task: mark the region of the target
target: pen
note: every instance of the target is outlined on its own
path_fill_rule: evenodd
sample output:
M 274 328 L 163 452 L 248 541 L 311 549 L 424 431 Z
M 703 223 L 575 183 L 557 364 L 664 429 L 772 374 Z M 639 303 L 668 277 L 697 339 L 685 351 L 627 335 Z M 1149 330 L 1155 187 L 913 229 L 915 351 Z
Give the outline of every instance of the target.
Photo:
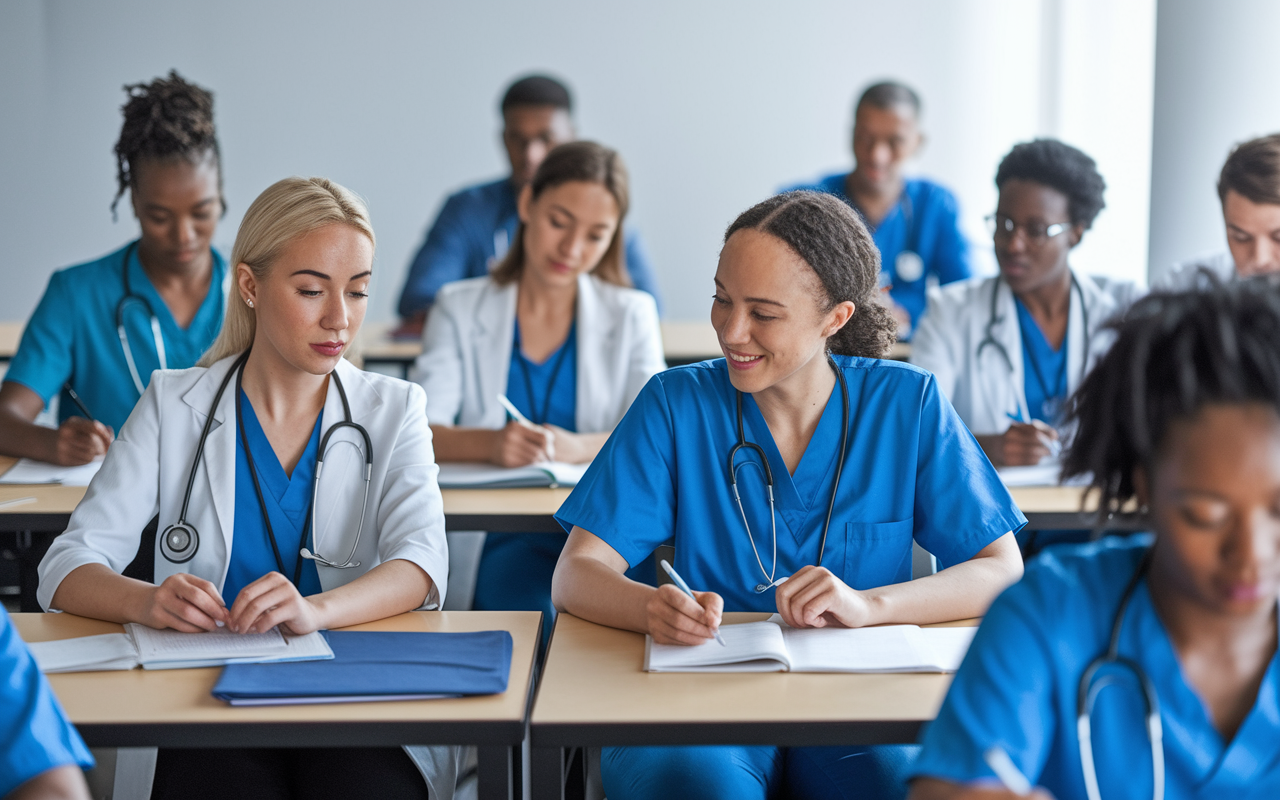
M 21 497 L 3 501 L 0 501 L 0 507 L 7 507 L 27 504 L 38 501 L 36 497 L 29 496 L 27 497 Z
M 1018 769 L 1004 749 L 998 745 L 987 749 L 984 753 L 984 760 L 1004 786 L 1008 790 L 1019 796 L 1028 796 L 1032 790 L 1032 786 L 1030 782 Z
M 1062 449 L 1062 445 L 1060 439 L 1050 439 L 1046 437 L 1037 435 L 1041 442 L 1049 449 L 1051 458 L 1057 459 L 1061 455 Z M 1011 412 L 1006 412 L 1006 416 L 1013 421 L 1022 424 L 1026 424 L 1020 411 L 1016 415 Z
M 521 424 L 532 427 L 538 427 L 522 414 L 516 406 L 503 394 L 498 394 L 497 398 L 511 417 Z
M 70 398 L 85 417 L 90 421 L 96 421 L 78 394 L 73 390 L 69 381 L 64 384 L 64 388 Z
M 696 602 L 698 602 L 692 591 L 683 579 L 665 559 L 661 559 L 659 564 L 670 577 L 676 586 L 688 596 Z M 727 646 L 718 629 L 713 634 L 717 642 L 722 646 Z

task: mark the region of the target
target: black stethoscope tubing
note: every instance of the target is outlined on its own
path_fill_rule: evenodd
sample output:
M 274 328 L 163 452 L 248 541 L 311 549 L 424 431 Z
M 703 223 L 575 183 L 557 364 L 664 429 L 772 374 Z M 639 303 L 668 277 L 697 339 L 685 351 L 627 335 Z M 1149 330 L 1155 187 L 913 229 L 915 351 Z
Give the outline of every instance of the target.
M 1099 672 L 1107 667 L 1117 667 L 1129 673 L 1138 681 L 1143 695 L 1147 733 L 1151 749 L 1154 800 L 1163 799 L 1165 774 L 1159 699 L 1155 686 L 1137 661 L 1119 654 L 1119 643 L 1124 615 L 1137 588 L 1149 570 L 1152 552 L 1148 550 L 1122 594 L 1112 625 L 1106 650 L 1089 663 L 1082 674 L 1077 689 L 1077 736 L 1087 796 L 1090 800 L 1100 800 L 1100 789 L 1098 783 L 1092 745 L 1091 715 L 1095 701 L 1101 691 L 1116 682 L 1115 678 L 1106 675 L 1099 677 Z
M 1003 323 L 1004 317 L 998 311 L 999 288 L 1003 278 L 998 274 L 993 280 L 988 319 L 984 331 L 984 336 L 977 346 L 975 354 L 975 362 L 979 361 L 985 348 L 989 346 L 993 347 L 1000 353 L 1010 372 L 1014 372 L 1014 365 L 1011 357 L 1004 345 L 994 337 L 994 326 Z M 1079 296 L 1083 330 L 1084 347 L 1081 356 L 1081 381 L 1087 371 L 1088 357 L 1091 346 L 1092 332 L 1090 328 L 1089 312 L 1086 306 L 1082 289 L 1074 272 L 1071 272 L 1071 290 Z
M 517 337 L 515 358 L 520 367 L 531 409 L 530 421 L 537 425 L 546 425 L 550 412 L 551 397 L 567 353 L 569 349 L 567 339 L 558 352 L 544 394 L 544 399 L 541 414 L 536 404 L 536 398 L 528 363 L 520 349 L 520 343 Z M 571 336 L 574 330 L 571 326 Z
M 776 584 L 777 552 L 777 540 L 772 471 L 764 450 L 760 445 L 746 440 L 744 426 L 742 391 L 736 391 L 736 409 L 737 441 L 728 454 L 728 474 L 732 491 L 759 567 L 769 583 L 755 586 L 756 593 L 762 593 Z M 744 448 L 757 454 L 765 477 L 770 509 L 773 548 L 772 571 L 765 572 L 741 499 L 736 476 L 735 457 Z M 847 453 L 849 429 L 849 394 L 846 380 L 842 370 L 828 354 L 828 363 L 835 373 L 842 395 L 842 438 L 836 472 L 821 537 L 816 565 L 821 565 L 833 510 Z M 756 463 L 747 460 L 743 465 Z
M 360 541 L 370 488 L 373 459 L 371 438 L 365 428 L 352 420 L 350 405 L 340 378 L 336 370 L 331 373 L 344 410 L 344 420 L 334 423 L 324 434 L 318 447 L 316 468 L 312 478 L 312 503 L 302 529 L 302 539 L 293 581 L 296 587 L 299 583 L 303 559 L 310 560 L 338 569 L 360 567 L 360 562 L 351 561 Z M 364 442 L 365 482 L 364 505 L 350 554 L 344 562 L 336 563 L 312 553 L 304 547 L 308 533 L 314 534 L 314 509 L 317 488 L 330 438 L 339 428 L 350 428 L 359 433 Z M 238 428 L 256 495 L 277 565 L 283 575 L 285 568 L 269 518 L 244 429 L 240 397 L 243 367 L 249 355 L 247 350 L 235 360 L 220 384 L 212 402 L 200 435 L 190 471 L 178 520 L 163 531 L 160 538 L 161 553 L 170 563 L 183 564 L 194 558 L 199 548 L 199 534 L 195 527 L 186 521 L 196 477 L 217 408 L 232 378 L 236 377 L 236 411 Z

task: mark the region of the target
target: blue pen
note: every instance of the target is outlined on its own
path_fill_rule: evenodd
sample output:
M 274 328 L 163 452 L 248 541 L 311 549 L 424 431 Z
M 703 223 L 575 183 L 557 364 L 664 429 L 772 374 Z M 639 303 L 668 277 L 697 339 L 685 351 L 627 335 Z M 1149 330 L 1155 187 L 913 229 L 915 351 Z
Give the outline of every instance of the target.
M 677 587 L 697 603 L 696 598 L 687 584 L 668 562 L 663 558 L 659 564 L 669 576 Z M 713 634 L 717 642 L 722 646 L 727 646 L 719 631 L 717 629 Z

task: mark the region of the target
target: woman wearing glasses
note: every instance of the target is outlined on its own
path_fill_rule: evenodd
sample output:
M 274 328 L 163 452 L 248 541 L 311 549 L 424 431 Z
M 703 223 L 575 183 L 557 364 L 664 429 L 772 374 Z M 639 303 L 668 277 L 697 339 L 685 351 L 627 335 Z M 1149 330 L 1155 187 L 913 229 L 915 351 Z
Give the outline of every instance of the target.
M 1062 404 L 1113 339 L 1101 330 L 1103 323 L 1125 309 L 1137 294 L 1132 284 L 1082 276 L 1071 269 L 1068 257 L 1103 207 L 1105 184 L 1090 156 L 1060 141 L 1044 139 L 1016 145 L 1002 161 L 995 177 L 999 198 L 996 212 L 989 218 L 999 270 L 998 276 L 953 284 L 933 291 L 913 341 L 912 363 L 935 373 L 940 387 L 996 466 L 1032 465 L 1058 451 Z

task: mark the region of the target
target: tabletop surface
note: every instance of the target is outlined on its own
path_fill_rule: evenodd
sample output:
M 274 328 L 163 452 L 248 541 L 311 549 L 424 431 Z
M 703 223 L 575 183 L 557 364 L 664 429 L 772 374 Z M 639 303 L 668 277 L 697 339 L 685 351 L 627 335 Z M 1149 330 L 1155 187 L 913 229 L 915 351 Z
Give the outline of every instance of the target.
M 25 327 L 25 322 L 0 322 L 0 359 L 12 358 L 16 351 L 23 331 Z
M 210 693 L 222 669 L 214 668 L 148 671 L 143 669 L 49 675 L 48 679 L 72 722 L 78 725 L 111 724 L 317 723 L 336 722 L 363 723 L 392 722 L 521 722 L 524 718 L 532 673 L 532 663 L 540 612 L 416 612 L 342 629 L 361 631 L 428 631 L 457 632 L 508 629 L 513 637 L 512 667 L 507 691 L 501 695 L 435 700 L 251 707 L 233 707 L 213 698 Z M 12 615 L 17 630 L 26 642 L 44 641 L 124 631 L 121 625 L 64 614 L 18 614 Z
M 726 723 L 764 725 L 783 723 L 851 723 L 883 721 L 926 721 L 934 718 L 952 678 L 943 674 L 675 673 L 644 673 L 644 635 L 602 626 L 562 613 L 557 620 L 532 717 L 536 740 L 538 726 L 681 724 Z M 725 624 L 764 620 L 770 615 L 761 613 L 726 613 Z M 965 620 L 947 625 L 975 625 L 978 620 Z

